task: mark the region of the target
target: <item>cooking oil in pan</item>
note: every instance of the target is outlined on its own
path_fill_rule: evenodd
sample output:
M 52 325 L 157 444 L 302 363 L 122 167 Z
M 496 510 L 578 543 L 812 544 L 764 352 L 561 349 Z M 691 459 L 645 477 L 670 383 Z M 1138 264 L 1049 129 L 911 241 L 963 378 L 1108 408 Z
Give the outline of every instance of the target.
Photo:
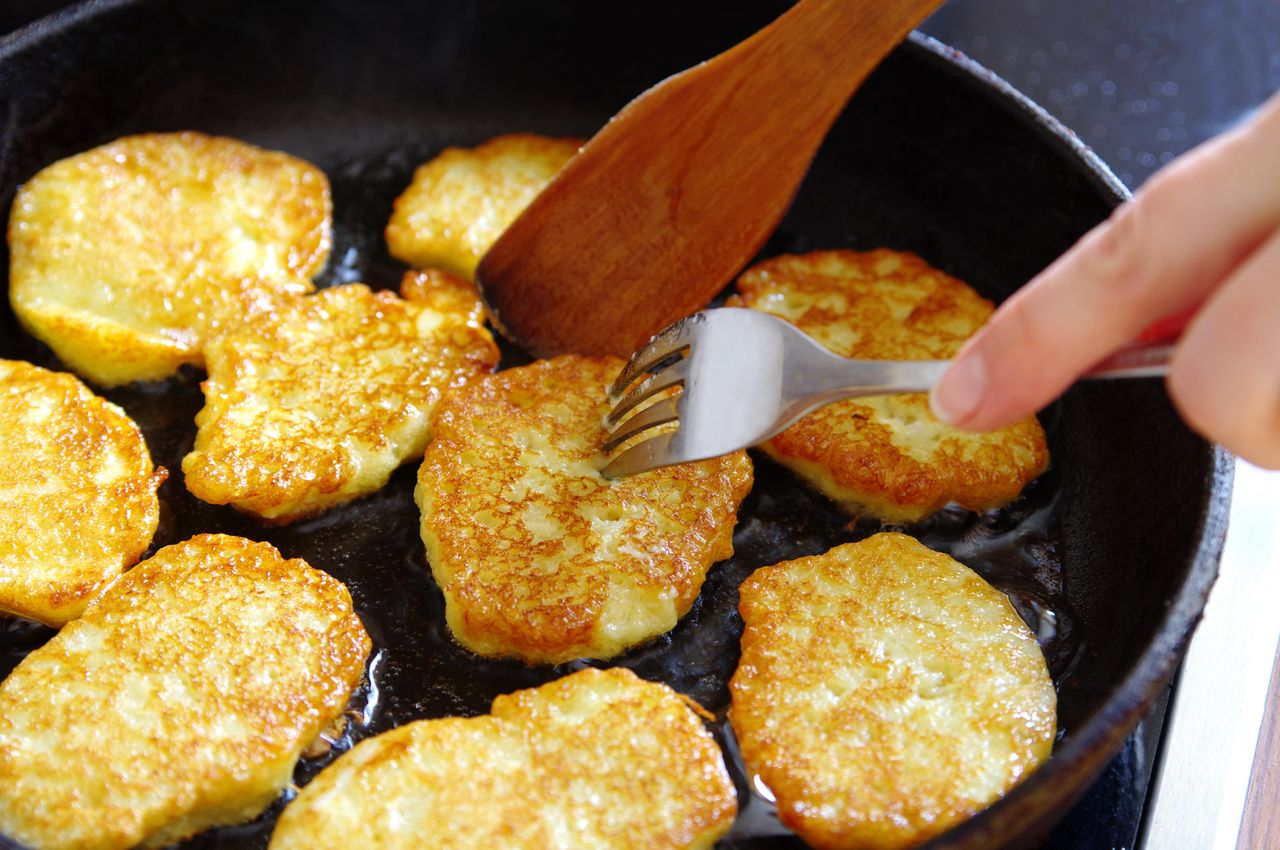
M 294 783 L 301 785 L 361 739 L 420 718 L 482 715 L 496 695 L 544 683 L 593 661 L 546 667 L 476 657 L 453 642 L 444 624 L 444 600 L 432 579 L 418 534 L 419 516 L 413 497 L 416 467 L 401 468 L 381 491 L 312 520 L 281 527 L 265 527 L 225 507 L 198 502 L 183 487 L 180 462 L 194 442 L 193 418 L 203 402 L 194 372 L 159 385 L 123 387 L 107 394 L 142 426 L 155 461 L 171 471 L 161 491 L 162 521 L 152 550 L 202 532 L 222 532 L 272 542 L 288 557 L 302 557 L 346 583 L 374 644 L 364 684 L 351 702 L 345 731 L 332 739 L 326 753 L 300 761 Z M 756 456 L 756 485 L 740 510 L 733 556 L 711 569 L 696 605 L 672 631 L 609 663 L 628 666 L 644 677 L 665 682 L 700 702 L 719 718 L 711 727 L 724 748 L 741 797 L 742 815 L 723 848 L 774 847 L 786 831 L 778 823 L 767 792 L 744 769 L 726 721 L 728 681 L 736 667 L 742 623 L 737 613 L 738 585 L 758 567 L 823 551 L 881 530 L 879 524 L 855 523 L 771 461 Z M 1080 646 L 1078 629 L 1067 601 L 1058 543 L 1059 478 L 1051 468 L 1010 507 L 980 514 L 948 509 L 922 524 L 901 529 L 970 566 L 1007 595 L 1038 637 L 1056 682 L 1069 670 Z M 334 258 L 320 284 L 329 285 L 360 279 L 373 286 L 396 287 L 403 268 L 386 255 L 380 230 L 417 157 L 397 155 L 328 166 L 335 198 Z M 287 795 L 251 824 L 210 830 L 180 845 L 189 849 L 265 848 L 275 821 L 291 795 Z M 54 633 L 50 630 L 0 619 L 0 674 Z M 27 339 L 24 357 L 54 366 L 46 349 Z M 505 346 L 503 367 L 528 361 L 524 354 Z

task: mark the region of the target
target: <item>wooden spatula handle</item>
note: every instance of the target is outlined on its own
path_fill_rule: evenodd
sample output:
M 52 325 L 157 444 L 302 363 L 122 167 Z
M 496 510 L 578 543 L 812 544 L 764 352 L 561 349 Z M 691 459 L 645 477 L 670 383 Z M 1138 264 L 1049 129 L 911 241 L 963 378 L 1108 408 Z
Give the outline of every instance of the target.
M 903 39 L 910 29 L 940 4 L 939 0 L 884 0 L 875 3 L 852 0 L 802 0 L 777 21 L 715 60 L 737 60 L 725 63 L 726 81 L 743 86 L 737 96 L 747 98 L 750 106 L 777 108 L 797 126 L 807 125 L 807 134 L 820 141 L 851 95 L 892 46 Z
M 785 212 L 820 143 L 851 94 L 889 50 L 942 0 L 803 0 L 774 23 L 718 57 L 663 82 L 628 105 L 597 134 L 493 246 L 478 268 L 478 283 L 502 332 L 541 357 L 563 352 L 629 354 L 660 328 L 703 307 L 760 248 Z

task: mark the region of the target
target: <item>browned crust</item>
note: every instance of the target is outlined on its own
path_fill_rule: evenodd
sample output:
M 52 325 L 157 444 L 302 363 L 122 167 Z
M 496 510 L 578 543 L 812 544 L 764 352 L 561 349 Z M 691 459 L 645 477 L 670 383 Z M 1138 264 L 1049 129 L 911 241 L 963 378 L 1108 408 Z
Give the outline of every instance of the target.
M 902 534 L 884 533 L 816 555 L 762 568 L 741 585 L 739 609 L 745 622 L 740 663 L 731 681 L 730 717 L 746 766 L 776 797 L 780 820 L 816 848 L 911 848 L 979 811 L 1024 778 L 1049 756 L 1055 733 L 1055 691 L 1036 641 L 1005 597 L 968 568 Z
M 768 442 L 763 449 L 854 515 L 868 514 L 889 522 L 916 522 L 952 502 L 976 511 L 1005 505 L 1046 468 L 1049 458 L 1043 430 L 1034 416 L 989 433 L 967 432 L 946 426 L 933 417 L 924 394 L 866 398 L 839 402 L 814 412 Z M 839 250 L 776 257 L 754 266 L 740 277 L 732 304 L 763 310 L 787 319 L 841 356 L 869 359 L 948 359 L 989 318 L 993 306 L 966 285 L 909 253 L 880 249 L 867 252 Z
M 438 267 L 471 279 L 482 255 L 582 145 L 580 140 L 521 133 L 497 136 L 473 148 L 450 147 L 416 169 L 410 185 L 394 202 L 393 212 L 384 232 L 390 254 L 416 268 Z
M 450 628 L 461 643 L 481 654 L 511 656 L 534 662 L 557 663 L 579 657 L 609 657 L 636 643 L 667 631 L 693 605 L 709 566 L 731 554 L 736 509 L 753 482 L 750 462 L 743 453 L 610 481 L 600 476 L 608 388 L 622 364 L 617 358 L 587 358 L 569 355 L 481 378 L 442 402 L 433 421 L 433 438 L 420 469 L 417 498 L 422 511 L 422 531 L 433 573 L 444 591 Z
M 499 847 L 606 846 L 627 850 L 680 850 L 709 847 L 729 829 L 737 810 L 735 791 L 717 744 L 682 697 L 663 684 L 644 681 L 628 670 L 588 668 L 539 687 L 497 697 L 488 716 L 417 721 L 362 742 L 315 778 L 282 815 L 271 842 L 271 850 L 325 850 L 357 846 L 371 850 L 404 850 L 424 846 L 444 848 Z
M 302 749 L 343 711 L 362 674 L 370 643 L 343 584 L 299 559 L 285 560 L 273 546 L 224 535 L 201 535 L 164 549 L 126 573 L 51 640 L 27 656 L 0 686 L 0 831 L 30 846 L 55 848 L 165 846 L 208 827 L 253 819 L 284 789 Z
M 330 288 L 315 295 L 281 300 L 276 308 L 249 319 L 208 346 L 208 378 L 202 385 L 207 402 L 196 418 L 198 431 L 193 451 L 182 461 L 188 490 L 206 502 L 230 505 L 273 524 L 293 521 L 378 490 L 401 463 L 420 457 L 429 436 L 429 416 L 443 395 L 497 366 L 499 352 L 483 322 L 481 302 L 470 283 L 439 271 L 407 273 L 402 284 L 403 297 L 354 283 Z
M 0 531 L 0 611 L 58 626 L 77 616 L 96 592 L 136 562 L 148 547 L 159 522 L 158 488 L 168 476 L 164 468 L 155 469 L 140 429 L 121 409 L 97 396 L 72 375 L 46 370 L 23 362 L 0 360 Z
M 15 199 L 8 228 L 11 305 L 25 329 L 46 343 L 75 371 L 102 386 L 167 377 L 184 364 L 201 364 L 204 341 L 224 325 L 258 309 L 261 301 L 277 294 L 311 291 L 310 278 L 324 266 L 331 244 L 331 198 L 324 172 L 297 158 L 230 139 L 189 132 L 131 135 L 47 166 L 20 189 Z

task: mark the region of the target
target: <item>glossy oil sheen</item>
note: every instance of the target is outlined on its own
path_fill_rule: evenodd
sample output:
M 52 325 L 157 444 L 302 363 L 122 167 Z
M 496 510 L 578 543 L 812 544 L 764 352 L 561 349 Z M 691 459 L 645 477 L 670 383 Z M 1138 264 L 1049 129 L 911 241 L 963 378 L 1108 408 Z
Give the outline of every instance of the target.
M 430 573 L 418 534 L 419 515 L 413 499 L 416 464 L 401 469 L 382 491 L 311 520 L 270 529 L 228 508 L 200 503 L 181 486 L 180 462 L 194 440 L 193 416 L 203 402 L 192 377 L 108 393 L 142 426 L 156 462 L 173 471 L 174 478 L 162 486 L 162 524 L 151 550 L 211 529 L 271 541 L 288 557 L 301 557 L 343 580 L 375 645 L 366 681 L 350 704 L 348 731 L 325 757 L 303 759 L 294 779 L 300 785 L 358 740 L 418 718 L 485 713 L 495 695 L 547 682 L 588 662 L 541 667 L 477 657 L 454 643 L 445 627 L 443 598 Z M 632 668 L 643 677 L 666 682 L 717 714 L 716 732 L 725 746 L 745 811 L 725 846 L 757 836 L 784 834 L 766 800 L 753 793 L 724 719 L 728 704 L 728 681 L 736 664 L 742 622 L 736 610 L 738 584 L 760 566 L 818 553 L 879 531 L 879 524 L 854 522 L 775 463 L 757 455 L 755 487 L 740 510 L 732 558 L 715 565 L 693 610 L 669 633 L 611 662 Z M 915 527 L 896 526 L 961 559 L 1009 595 L 1018 609 L 1040 634 L 1052 674 L 1069 668 L 1080 646 L 1069 603 L 1063 593 L 1058 543 L 1059 475 L 1051 469 L 1009 508 L 980 514 L 952 508 Z M 181 846 L 193 848 L 264 847 L 280 805 L 253 824 L 213 830 Z M 10 620 L 0 642 L 8 657 L 16 658 L 52 632 L 26 629 Z M 518 351 L 507 351 L 509 361 L 523 359 Z
M 449 144 L 473 144 L 504 131 L 588 135 L 643 87 L 739 40 L 786 6 L 781 1 L 692 6 L 683 3 L 497 2 L 458 4 L 303 2 L 116 0 L 0 46 L 0 206 L 42 165 L 129 132 L 191 128 L 234 136 L 306 157 L 328 172 L 334 186 L 334 249 L 322 285 L 360 279 L 380 288 L 396 286 L 402 269 L 384 252 L 381 231 L 414 166 Z M 1044 415 L 1054 466 L 1015 506 L 980 516 L 949 512 L 912 531 L 969 564 L 1007 592 L 1042 637 L 1058 689 L 1062 739 L 1047 767 L 990 811 L 928 845 L 933 848 L 1019 846 L 1040 835 L 1120 747 L 1171 670 L 1211 580 L 1226 493 L 1221 458 L 1180 424 L 1158 383 L 1078 387 Z M 1121 190 L 1045 119 L 934 49 L 916 43 L 895 52 L 838 120 L 788 216 L 762 255 L 833 247 L 910 249 L 999 301 L 1114 206 Z M 476 659 L 447 638 L 442 599 L 425 563 L 412 496 L 415 467 L 405 467 L 377 494 L 308 522 L 270 530 L 227 509 L 197 503 L 182 486 L 178 463 L 193 443 L 199 375 L 108 393 L 140 421 L 156 460 L 170 469 L 155 547 L 214 529 L 267 540 L 346 581 L 376 645 L 373 683 L 356 700 L 352 739 L 419 717 L 480 714 L 498 693 L 539 684 L 568 670 Z M 711 571 L 698 606 L 668 635 L 619 659 L 645 676 L 665 680 L 723 715 L 741 624 L 735 610 L 737 584 L 756 567 L 869 534 L 762 459 L 756 489 L 742 508 L 734 557 Z M 725 848 L 800 847 L 779 832 L 766 805 L 752 801 Z M 253 825 L 215 830 L 186 843 L 193 848 L 263 847 L 279 804 Z M 51 365 L 50 357 L 0 309 L 0 355 Z M 0 631 L 0 673 L 51 633 L 6 624 Z M 302 783 L 334 755 L 301 764 Z M 751 779 L 736 768 L 740 792 Z M 508 350 L 504 366 L 524 361 Z

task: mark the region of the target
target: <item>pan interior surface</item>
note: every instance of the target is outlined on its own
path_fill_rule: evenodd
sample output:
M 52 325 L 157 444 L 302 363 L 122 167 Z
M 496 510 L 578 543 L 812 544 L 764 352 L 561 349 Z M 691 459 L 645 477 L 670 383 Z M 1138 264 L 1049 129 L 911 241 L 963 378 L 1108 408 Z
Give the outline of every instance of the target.
M 745 38 L 789 5 L 778 1 L 723 4 L 550 2 L 392 3 L 121 0 L 87 4 L 0 42 L 0 202 L 7 209 L 19 184 L 53 161 L 128 133 L 188 129 L 227 135 L 306 158 L 326 171 L 333 186 L 335 244 L 320 286 L 361 280 L 375 287 L 397 286 L 403 267 L 387 255 L 381 232 L 414 167 L 451 144 L 471 145 L 507 131 L 589 136 L 638 91 Z M 1043 413 L 1053 467 L 1010 508 L 981 515 L 948 511 L 909 532 L 973 567 L 1007 594 L 1040 637 L 1058 688 L 1061 738 L 1053 760 L 999 804 L 928 847 L 983 847 L 1022 843 L 1047 827 L 1116 751 L 1171 671 L 1213 578 L 1228 485 L 1223 458 L 1183 426 L 1156 381 L 1079 386 Z M 896 50 L 856 97 L 826 141 L 791 211 L 761 255 L 837 247 L 911 250 L 999 302 L 1050 261 L 1121 201 L 1123 191 L 1049 119 L 938 47 L 918 39 Z M 194 372 L 160 385 L 133 386 L 105 393 L 141 424 L 156 462 L 170 469 L 155 548 L 211 530 L 270 542 L 347 582 L 376 648 L 355 707 L 362 718 L 328 756 L 302 761 L 295 780 L 302 784 L 354 741 L 421 717 L 483 714 L 494 696 L 547 681 L 579 666 L 535 667 L 475 658 L 452 642 L 444 625 L 443 600 L 426 566 L 412 494 L 416 467 L 402 468 L 385 489 L 368 498 L 290 527 L 266 528 L 228 509 L 197 502 L 182 486 L 180 466 L 194 439 L 193 417 L 203 401 Z M 723 718 L 742 625 L 736 611 L 738 583 L 759 566 L 820 551 L 878 530 L 849 520 L 763 458 L 757 458 L 757 486 L 740 513 L 733 557 L 714 568 L 693 611 L 672 632 L 617 661 L 689 694 Z M 735 761 L 743 814 L 722 848 L 797 847 Z M 283 800 L 251 825 L 213 830 L 180 845 L 189 848 L 264 848 Z M 57 367 L 49 352 L 21 331 L 6 305 L 0 317 L 0 355 Z M 0 675 L 52 632 L 0 619 Z M 729 754 L 736 752 L 726 725 L 715 726 Z M 508 346 L 504 366 L 526 361 Z

